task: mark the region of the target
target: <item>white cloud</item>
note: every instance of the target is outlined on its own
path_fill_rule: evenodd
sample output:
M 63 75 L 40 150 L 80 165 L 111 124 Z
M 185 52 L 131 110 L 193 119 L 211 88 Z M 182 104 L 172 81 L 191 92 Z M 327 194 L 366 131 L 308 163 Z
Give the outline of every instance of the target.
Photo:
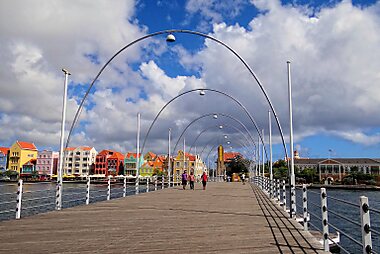
M 144 31 L 132 22 L 134 11 L 134 1 L 115 1 L 111 3 L 107 1 L 78 1 L 69 4 L 64 1 L 1 1 L 0 6 L 0 54 L 2 61 L 2 67 L 0 71 L 0 118 L 2 133 L 0 140 L 1 145 L 9 145 L 17 139 L 35 140 L 37 145 L 48 145 L 55 146 L 59 140 L 60 124 L 62 105 L 63 79 L 62 66 L 68 69 L 73 73 L 70 77 L 70 87 L 75 89 L 73 96 L 68 99 L 67 118 L 69 124 L 78 106 L 75 100 L 82 97 L 78 92 L 84 88 L 78 88 L 78 83 L 87 83 L 93 78 L 100 67 L 90 61 L 95 59 L 102 63 L 107 59 L 117 50 L 133 39 L 142 35 Z M 122 71 L 129 72 L 125 64 L 125 60 L 134 61 L 139 57 L 139 47 L 132 47 L 127 53 L 116 59 Z M 110 67 L 102 77 L 114 85 L 121 82 L 119 72 Z M 86 109 L 81 116 L 85 117 Z
M 246 60 L 261 80 L 276 109 L 286 136 L 288 132 L 288 121 L 286 61 L 292 60 L 294 125 L 296 142 L 307 136 L 319 133 L 329 133 L 357 143 L 370 145 L 380 143 L 378 135 L 366 135 L 363 131 L 379 126 L 380 120 L 375 117 L 380 104 L 379 90 L 380 46 L 380 2 L 370 7 L 357 8 L 347 1 L 315 11 L 303 6 L 282 6 L 279 1 L 253 0 L 253 4 L 261 11 L 260 15 L 252 19 L 247 29 L 238 24 L 229 26 L 222 22 L 227 17 L 234 17 L 241 11 L 244 1 L 227 11 L 225 4 L 217 1 L 189 1 L 186 8 L 192 16 L 200 12 L 213 27 L 211 35 L 225 42 Z M 60 70 L 63 66 L 71 71 L 71 96 L 68 103 L 68 125 L 78 105 L 77 100 L 82 97 L 87 84 L 92 80 L 101 67 L 96 62 L 103 63 L 117 50 L 145 33 L 145 29 L 134 22 L 134 1 L 95 2 L 78 1 L 69 5 L 63 1 L 37 2 L 8 1 L 0 3 L 0 56 L 3 62 L 0 72 L 0 125 L 0 144 L 8 145 L 18 139 L 33 141 L 42 146 L 58 146 L 62 98 L 63 75 Z M 147 44 L 132 47 L 120 55 L 103 74 L 88 99 L 82 117 L 82 125 L 73 136 L 71 145 L 94 145 L 97 149 L 112 148 L 123 151 L 134 149 L 136 133 L 136 112 L 142 112 L 142 140 L 153 119 L 169 99 L 192 88 L 212 88 L 226 93 L 239 100 L 249 111 L 259 126 L 267 131 L 269 107 L 253 78 L 233 54 L 213 41 L 206 40 L 203 48 L 195 53 L 179 45 L 170 49 L 169 57 L 176 58 L 178 53 L 180 64 L 184 65 L 186 73 L 193 71 L 196 75 L 169 75 L 162 63 L 154 58 L 167 52 L 167 44 L 155 41 L 142 52 L 141 48 Z M 148 140 L 146 149 L 153 149 L 160 153 L 166 151 L 168 127 L 173 128 L 173 143 L 188 123 L 203 114 L 214 112 L 228 114 L 242 121 L 252 132 L 256 131 L 246 115 L 234 101 L 215 92 L 207 92 L 202 98 L 196 93 L 187 94 L 169 105 L 156 123 Z M 193 124 L 185 135 L 189 141 L 208 126 L 226 123 L 242 128 L 228 118 L 221 118 L 216 121 L 211 118 L 205 118 Z M 213 129 L 198 141 L 197 146 L 206 145 L 215 134 L 233 136 L 234 130 L 228 129 L 221 131 Z M 281 142 L 273 120 L 274 143 Z
M 380 59 L 380 20 L 379 15 L 380 3 L 367 7 L 355 7 L 349 0 L 316 11 L 303 7 L 283 6 L 277 1 L 258 1 L 251 1 L 263 13 L 251 21 L 249 31 L 237 25 L 229 26 L 223 23 L 216 24 L 211 35 L 225 42 L 239 53 L 251 66 L 262 82 L 275 107 L 286 135 L 288 123 L 286 61 L 291 59 L 292 65 L 293 101 L 294 124 L 295 132 L 300 138 L 323 131 L 336 133 L 350 129 L 365 129 L 377 127 L 380 122 L 375 116 L 380 105 L 379 88 L 380 78 L 379 74 L 380 62 L 375 59 Z M 206 48 L 192 56 L 183 53 L 182 64 L 202 63 L 202 78 L 208 87 L 226 91 L 240 100 L 258 120 L 259 126 L 267 126 L 267 105 L 260 90 L 239 61 L 229 52 L 213 42 L 206 40 Z M 360 143 L 359 139 L 352 139 L 347 135 L 340 136 Z M 365 142 L 379 143 L 376 139 Z M 315 15 L 310 17 L 310 12 Z

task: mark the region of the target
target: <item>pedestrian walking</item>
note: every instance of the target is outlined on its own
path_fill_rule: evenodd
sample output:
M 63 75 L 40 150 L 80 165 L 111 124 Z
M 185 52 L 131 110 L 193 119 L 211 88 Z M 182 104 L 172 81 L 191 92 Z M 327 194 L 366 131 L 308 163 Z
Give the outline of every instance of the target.
M 207 183 L 208 177 L 206 173 L 207 172 L 203 172 L 202 176 L 201 177 L 203 188 L 204 191 L 206 189 L 206 185 Z
M 245 174 L 243 173 L 241 177 L 241 179 L 244 186 L 245 183 Z
M 195 178 L 194 174 L 191 170 L 189 177 L 189 179 L 190 189 L 194 190 L 194 186 Z
M 183 190 L 187 189 L 186 188 L 188 177 L 187 171 L 185 169 L 182 175 L 182 182 Z

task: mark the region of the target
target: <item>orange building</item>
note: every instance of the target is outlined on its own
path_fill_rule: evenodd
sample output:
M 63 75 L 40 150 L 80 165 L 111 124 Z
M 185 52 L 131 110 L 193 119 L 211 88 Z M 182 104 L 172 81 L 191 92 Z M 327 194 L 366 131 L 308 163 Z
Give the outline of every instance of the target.
M 110 175 L 114 176 L 116 175 L 120 175 L 124 173 L 124 155 L 119 152 L 111 150 L 102 150 L 96 157 L 94 174 L 105 176 L 106 177 Z

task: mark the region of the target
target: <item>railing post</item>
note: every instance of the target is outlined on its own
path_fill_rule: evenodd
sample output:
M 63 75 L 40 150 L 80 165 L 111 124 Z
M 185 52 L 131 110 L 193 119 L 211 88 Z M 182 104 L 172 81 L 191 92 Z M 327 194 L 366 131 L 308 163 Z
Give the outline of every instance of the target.
M 127 180 L 126 176 L 124 176 L 123 181 L 123 197 L 126 197 L 127 189 Z
M 21 211 L 22 201 L 23 185 L 23 180 L 21 179 L 19 179 L 18 184 L 17 198 L 16 209 L 16 219 L 20 219 L 21 217 Z
M 135 193 L 136 195 L 139 194 L 139 177 L 140 176 L 136 175 L 135 182 Z
M 370 219 L 369 210 L 368 197 L 362 196 L 360 196 L 360 208 L 361 224 L 362 238 L 363 250 L 363 254 L 370 253 L 372 253 L 372 245 L 371 234 Z
M 324 251 L 329 251 L 329 236 L 328 217 L 327 198 L 326 188 L 321 188 L 321 202 L 322 220 L 323 237 L 323 241 Z
M 86 205 L 88 205 L 90 201 L 90 177 L 87 177 L 86 188 Z
M 56 210 L 61 210 L 62 206 L 62 202 L 61 191 L 60 192 L 62 185 L 61 187 L 61 183 L 58 179 L 57 181 L 56 188 Z
M 155 186 L 154 190 L 157 191 L 158 178 L 157 174 L 155 177 L 155 181 L 154 186 Z
M 282 183 L 283 193 L 283 208 L 286 213 L 286 202 L 287 204 L 286 199 L 286 190 L 285 181 L 284 179 Z
M 111 183 L 110 182 L 111 176 L 108 177 L 108 181 L 107 196 L 107 200 L 110 200 L 111 192 Z
M 269 182 L 270 194 L 270 198 L 272 199 L 274 198 L 275 186 L 274 187 L 273 182 L 274 180 L 269 178 Z
M 303 193 L 303 212 L 304 230 L 307 231 L 308 229 L 308 212 L 307 195 L 307 189 L 306 184 L 303 184 L 303 189 L 302 187 Z
M 280 193 L 281 189 L 280 191 L 280 181 L 281 180 L 277 179 L 277 199 L 279 204 L 281 199 Z
M 164 189 L 164 175 L 162 175 L 162 180 L 161 189 Z
M 147 177 L 146 180 L 146 192 L 149 192 L 149 177 Z

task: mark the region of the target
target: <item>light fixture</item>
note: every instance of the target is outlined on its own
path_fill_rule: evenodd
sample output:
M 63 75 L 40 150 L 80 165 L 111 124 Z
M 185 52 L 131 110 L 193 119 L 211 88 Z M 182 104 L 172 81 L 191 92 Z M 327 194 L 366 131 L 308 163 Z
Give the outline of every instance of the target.
M 224 135 L 224 138 L 227 139 L 229 137 L 226 135 Z
M 227 144 L 230 144 L 232 142 L 228 141 L 227 140 Z
M 217 119 L 218 117 L 217 113 L 216 115 L 215 113 L 213 116 L 214 119 Z
M 205 94 L 204 90 L 200 90 L 199 95 L 204 96 Z
M 175 42 L 175 36 L 174 35 L 170 33 L 170 35 L 169 33 L 166 39 L 167 42 Z
M 223 129 L 223 125 L 221 125 L 220 124 L 219 129 Z

